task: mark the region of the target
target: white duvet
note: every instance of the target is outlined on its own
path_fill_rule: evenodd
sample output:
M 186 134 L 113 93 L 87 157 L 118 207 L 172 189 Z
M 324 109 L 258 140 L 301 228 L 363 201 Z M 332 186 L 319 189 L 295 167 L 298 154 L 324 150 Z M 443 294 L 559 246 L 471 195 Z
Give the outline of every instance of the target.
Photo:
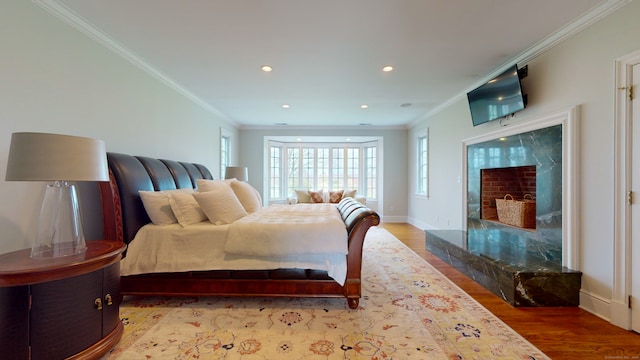
M 123 276 L 148 273 L 217 270 L 264 270 L 284 268 L 295 268 L 321 270 L 327 271 L 329 276 L 343 286 L 346 276 L 347 233 L 343 222 L 335 206 L 330 204 L 300 204 L 298 205 L 272 205 L 248 216 L 230 225 L 215 225 L 209 222 L 203 222 L 183 227 L 179 224 L 163 225 L 148 224 L 142 227 L 128 247 L 126 256 L 121 263 L 121 272 Z
M 322 203 L 318 204 L 273 205 L 265 209 L 253 213 L 236 221 L 230 225 L 224 251 L 228 254 L 252 256 L 268 256 L 318 254 L 339 254 L 346 255 L 348 251 L 347 236 L 346 228 L 339 212 L 334 204 Z

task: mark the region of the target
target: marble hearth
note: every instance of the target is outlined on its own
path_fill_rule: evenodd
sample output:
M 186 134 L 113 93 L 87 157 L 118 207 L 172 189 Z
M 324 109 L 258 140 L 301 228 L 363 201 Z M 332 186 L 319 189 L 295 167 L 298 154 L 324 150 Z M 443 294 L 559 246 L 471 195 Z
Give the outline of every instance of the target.
M 513 306 L 578 306 L 581 281 L 581 272 L 571 270 L 547 259 L 558 256 L 560 249 L 532 238 L 530 232 L 520 232 L 515 229 L 501 227 L 495 224 L 489 224 L 488 228 L 478 231 L 472 228 L 468 232 L 457 230 L 426 230 L 426 249 Z
M 563 225 L 563 204 L 564 198 L 563 169 L 563 124 L 558 124 L 501 137 L 467 145 L 467 225 L 465 230 L 426 230 L 426 245 L 428 250 L 509 303 L 514 306 L 578 306 L 582 272 L 572 270 L 563 265 Z M 498 222 L 495 199 L 502 198 L 508 193 L 519 199 L 526 193 L 535 197 L 535 227 L 519 228 Z

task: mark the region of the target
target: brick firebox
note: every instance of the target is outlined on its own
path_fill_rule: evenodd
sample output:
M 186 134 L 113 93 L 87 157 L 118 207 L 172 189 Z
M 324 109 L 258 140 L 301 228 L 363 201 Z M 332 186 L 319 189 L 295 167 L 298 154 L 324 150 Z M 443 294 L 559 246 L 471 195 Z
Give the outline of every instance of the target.
M 481 219 L 498 221 L 496 203 L 495 199 L 502 199 L 507 194 L 511 194 L 515 200 L 521 200 L 525 194 L 531 194 L 535 199 L 536 195 L 536 166 L 518 166 L 516 167 L 494 168 L 483 169 L 480 171 L 481 175 L 480 193 L 481 199 Z

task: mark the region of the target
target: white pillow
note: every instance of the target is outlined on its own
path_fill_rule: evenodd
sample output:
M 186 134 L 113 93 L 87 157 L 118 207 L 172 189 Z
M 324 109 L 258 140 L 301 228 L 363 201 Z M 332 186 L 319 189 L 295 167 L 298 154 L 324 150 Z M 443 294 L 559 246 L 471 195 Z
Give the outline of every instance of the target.
M 192 193 L 194 189 L 179 189 L 177 190 L 151 191 L 138 191 L 147 214 L 153 223 L 159 225 L 166 225 L 176 223 L 178 221 L 171 208 L 169 200 L 169 193 L 176 192 Z
M 223 185 L 229 185 L 233 182 L 237 181 L 234 177 L 233 179 L 229 179 L 221 180 L 223 179 L 215 180 L 201 179 L 197 179 L 196 182 L 198 189 L 199 192 L 203 192 L 210 191 L 214 189 L 218 186 L 222 184 Z
M 296 195 L 297 199 L 297 203 L 311 203 L 312 201 L 310 196 L 309 191 L 305 190 L 295 190 Z
M 183 227 L 204 221 L 208 218 L 206 216 L 192 195 L 196 193 L 194 192 L 186 193 L 188 192 L 176 192 L 169 194 L 169 201 L 173 212 L 178 221 Z
M 351 190 L 345 190 L 342 196 L 343 199 L 348 197 L 355 198 L 355 197 L 357 190 L 358 189 L 353 189 Z
M 246 182 L 242 181 L 235 181 L 230 184 L 231 188 L 242 205 L 247 212 L 248 213 L 252 213 L 258 211 L 262 207 L 261 203 L 261 199 L 257 195 L 258 193 L 256 189 Z
M 210 191 L 204 192 L 196 192 L 192 195 L 200 206 L 203 211 L 206 215 L 210 222 L 218 225 L 225 224 L 230 224 L 243 217 L 248 214 L 241 203 L 236 196 L 230 186 L 220 186 Z

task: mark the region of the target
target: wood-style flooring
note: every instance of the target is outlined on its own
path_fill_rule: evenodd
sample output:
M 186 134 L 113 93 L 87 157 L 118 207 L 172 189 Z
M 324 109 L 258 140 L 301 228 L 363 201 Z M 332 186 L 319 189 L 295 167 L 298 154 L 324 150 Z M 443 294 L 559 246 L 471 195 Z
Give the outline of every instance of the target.
M 633 359 L 640 360 L 640 334 L 622 329 L 578 307 L 553 307 L 533 308 L 513 307 L 426 250 L 425 245 L 425 234 L 423 230 L 406 223 L 382 223 L 381 226 L 391 233 L 495 315 L 546 354 L 553 359 L 595 359 L 608 360 L 623 359 L 628 360 Z

